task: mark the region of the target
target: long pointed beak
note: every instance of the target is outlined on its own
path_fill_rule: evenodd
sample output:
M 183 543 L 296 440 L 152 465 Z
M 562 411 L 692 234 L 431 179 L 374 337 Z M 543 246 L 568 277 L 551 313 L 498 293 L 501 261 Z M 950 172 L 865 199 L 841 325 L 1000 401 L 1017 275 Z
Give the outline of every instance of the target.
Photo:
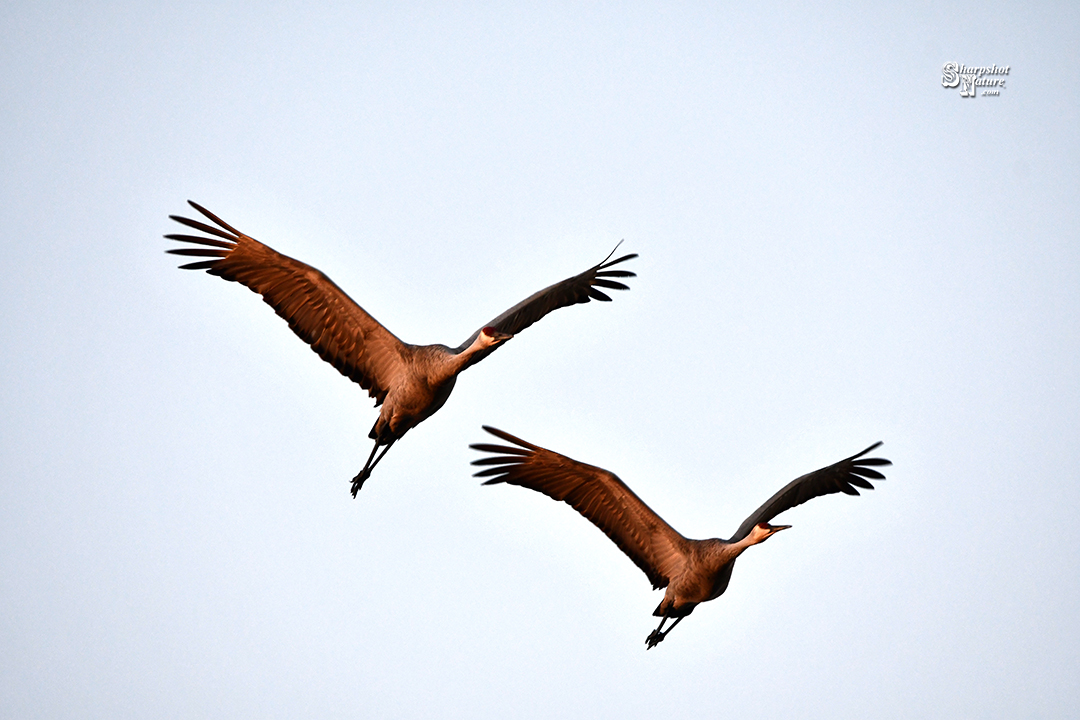
M 789 529 L 793 526 L 789 525 L 779 525 L 777 526 L 769 526 L 773 533 L 783 530 Z

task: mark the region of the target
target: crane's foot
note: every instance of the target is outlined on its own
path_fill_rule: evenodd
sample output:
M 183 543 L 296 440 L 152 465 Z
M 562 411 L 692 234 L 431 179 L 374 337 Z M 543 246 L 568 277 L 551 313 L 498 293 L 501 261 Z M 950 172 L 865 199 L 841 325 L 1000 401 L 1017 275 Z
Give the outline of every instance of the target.
M 382 453 L 375 457 L 376 452 L 380 446 L 377 439 L 364 467 L 358 475 L 353 478 L 352 483 L 351 491 L 353 498 L 355 498 L 365 482 L 370 476 L 375 467 L 394 443 L 396 439 L 396 437 L 385 444 Z
M 355 498 L 362 487 L 365 481 L 369 478 L 371 473 L 370 468 L 366 468 L 352 479 L 351 493 L 353 498 Z
M 678 625 L 685 616 L 676 617 L 674 622 L 670 625 L 666 631 L 663 630 L 664 625 L 669 618 L 665 616 L 661 620 L 660 625 L 646 638 L 647 650 L 657 645 L 664 640 L 669 633 Z

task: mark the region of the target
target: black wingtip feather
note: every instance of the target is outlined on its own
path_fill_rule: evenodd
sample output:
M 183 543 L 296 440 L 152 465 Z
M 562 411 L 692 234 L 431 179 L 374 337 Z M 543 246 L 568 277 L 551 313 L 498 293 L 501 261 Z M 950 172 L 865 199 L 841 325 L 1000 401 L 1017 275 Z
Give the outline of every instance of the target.
M 236 241 L 230 241 L 218 240 L 196 236 L 179 234 L 168 234 L 164 235 L 166 239 L 223 248 L 231 250 L 236 247 Z
M 639 257 L 637 253 L 631 253 L 618 258 L 618 259 L 611 261 L 605 260 L 600 267 L 601 270 L 611 267 L 620 263 Z
M 211 226 L 199 221 L 190 219 L 182 216 L 170 215 L 170 219 L 188 227 L 228 240 L 235 242 L 236 238 L 220 229 Z M 234 235 L 239 235 L 239 233 L 234 233 Z
M 541 448 L 511 434 L 493 427 L 492 426 L 482 425 L 482 429 L 489 433 L 506 441 L 533 451 L 542 449 Z
M 499 465 L 516 464 L 521 464 L 513 459 L 502 456 L 491 456 L 472 461 L 470 464 L 474 466 Z
M 179 266 L 179 269 L 192 270 L 199 270 L 210 269 L 216 266 L 221 260 L 211 260 L 209 261 L 203 261 L 190 263 Z
M 171 254 L 183 256 L 216 257 L 222 258 L 228 255 L 227 250 L 205 248 L 178 248 L 165 251 L 167 254 Z
M 488 444 L 472 444 L 468 447 L 472 449 L 485 452 L 502 453 L 510 453 L 524 456 L 530 454 L 531 450 L 515 447 L 511 447 Z
M 478 471 L 472 476 L 477 477 L 489 477 L 495 475 L 506 475 L 508 470 L 504 467 L 495 467 Z
M 603 287 L 608 289 L 623 290 L 627 290 L 630 288 L 623 283 L 616 281 L 609 280 L 601 278 L 594 278 L 592 282 L 593 285 Z
M 242 234 L 208 210 L 192 200 L 188 200 L 189 205 L 220 226 L 238 236 Z

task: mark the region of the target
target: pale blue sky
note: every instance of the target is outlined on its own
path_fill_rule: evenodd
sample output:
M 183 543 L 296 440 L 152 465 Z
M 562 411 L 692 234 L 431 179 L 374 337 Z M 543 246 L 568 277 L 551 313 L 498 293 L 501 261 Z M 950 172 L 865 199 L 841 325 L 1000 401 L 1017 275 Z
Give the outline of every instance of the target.
M 0 261 L 3 267 L 0 364 L 0 705 L 10 717 L 524 717 L 1070 717 L 1080 703 L 1080 530 L 1076 439 L 1080 431 L 1080 101 L 1080 9 L 1070 3 L 922 3 L 889 9 L 856 4 L 517 4 L 189 4 L 17 2 L 0 8 Z M 621 238 L 639 275 L 615 302 L 560 310 L 463 375 L 446 407 L 393 448 L 355 502 L 348 485 L 367 455 L 375 411 L 365 393 L 320 362 L 252 292 L 201 273 L 179 272 L 163 238 L 190 197 L 269 245 L 320 268 L 405 341 L 457 344 L 488 319 L 538 289 L 601 260 Z M 566 507 L 516 487 L 481 488 L 469 466 L 485 423 L 615 472 L 688 537 L 728 537 L 748 513 L 788 480 L 884 440 L 890 478 L 860 498 L 824 497 L 781 516 L 795 527 L 741 558 L 726 596 L 700 607 L 656 650 L 643 649 L 661 593 L 599 532 Z M 1011 66 L 1001 96 L 966 99 L 940 83 L 943 63 Z

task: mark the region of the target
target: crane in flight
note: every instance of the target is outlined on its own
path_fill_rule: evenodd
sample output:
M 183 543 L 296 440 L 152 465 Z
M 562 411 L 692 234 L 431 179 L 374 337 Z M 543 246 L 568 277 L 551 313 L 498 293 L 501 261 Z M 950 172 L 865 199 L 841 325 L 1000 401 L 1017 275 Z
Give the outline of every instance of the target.
M 441 344 L 415 345 L 403 342 L 371 316 L 319 270 L 280 253 L 232 227 L 194 201 L 188 203 L 217 226 L 173 214 L 170 219 L 212 237 L 170 233 L 164 237 L 192 245 L 166 251 L 175 255 L 211 258 L 180 265 L 181 269 L 202 270 L 227 280 L 239 282 L 260 295 L 319 356 L 368 392 L 381 412 L 369 434 L 375 445 L 361 471 L 353 478 L 351 491 L 354 498 L 385 453 L 407 432 L 441 408 L 450 395 L 458 374 L 552 311 L 592 300 L 611 301 L 602 289 L 625 290 L 629 287 L 615 278 L 635 277 L 635 273 L 612 267 L 638 256 L 632 253 L 610 261 L 612 253 L 605 260 L 583 272 L 541 290 L 484 325 L 454 349 Z
M 568 458 L 492 427 L 483 426 L 485 431 L 513 445 L 471 444 L 472 449 L 495 454 L 473 461 L 474 466 L 493 466 L 474 473 L 478 477 L 491 477 L 484 485 L 506 483 L 537 491 L 557 501 L 565 502 L 604 532 L 647 576 L 655 589 L 666 588 L 665 596 L 652 615 L 662 618 L 659 625 L 646 639 L 647 650 L 659 644 L 698 604 L 715 599 L 726 591 L 736 558 L 747 548 L 762 542 L 791 525 L 772 525 L 768 522 L 781 513 L 818 496 L 839 492 L 859 496 L 857 488 L 874 489 L 868 479 L 885 480 L 873 466 L 892 465 L 887 459 L 863 457 L 882 444 L 878 442 L 856 455 L 800 477 L 785 486 L 745 519 L 730 539 L 688 539 L 671 527 L 612 472 Z M 662 628 L 669 619 L 675 620 L 666 631 Z

